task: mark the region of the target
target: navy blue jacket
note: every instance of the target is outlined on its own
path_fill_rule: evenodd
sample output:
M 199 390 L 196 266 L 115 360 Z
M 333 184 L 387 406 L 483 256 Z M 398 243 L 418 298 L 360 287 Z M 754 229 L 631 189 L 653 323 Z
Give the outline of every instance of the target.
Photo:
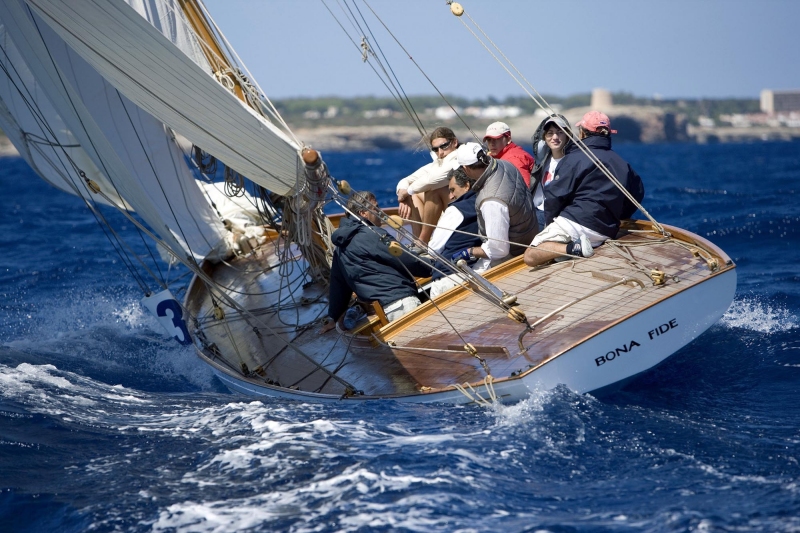
M 616 237 L 620 224 L 620 220 L 629 218 L 636 212 L 636 207 L 595 165 L 574 143 L 567 148 L 565 156 L 558 165 L 554 179 L 544 187 L 545 201 L 545 219 L 549 225 L 557 215 L 564 217 L 610 238 Z M 611 138 L 607 136 L 590 136 L 582 141 L 590 150 L 640 203 L 644 196 L 644 186 L 640 177 L 625 160 L 611 150 Z
M 453 232 L 447 241 L 441 253 L 441 255 L 448 259 L 455 253 L 469 247 L 479 247 L 482 243 L 482 239 L 478 236 L 479 232 L 475 202 L 476 192 L 469 190 L 456 200 L 451 203 L 448 207 L 454 207 L 460 211 L 463 217 L 463 220 L 456 230 L 472 233 L 474 235 L 466 235 L 462 233 Z M 439 272 L 439 270 L 446 273 L 451 273 L 451 268 L 437 260 L 434 265 L 438 270 L 434 270 L 432 276 L 434 280 L 441 278 L 445 275 Z
M 403 253 L 398 259 L 388 253 L 388 243 L 392 241 L 385 230 L 373 226 L 366 220 L 364 224 L 349 217 L 341 218 L 339 227 L 332 235 L 332 241 L 336 248 L 333 255 L 329 293 L 329 316 L 337 320 L 346 310 L 352 291 L 363 301 L 377 301 L 384 307 L 399 299 L 417 295 L 417 287 L 412 276 L 407 273 L 406 268 L 415 276 L 425 277 L 430 276 L 430 265 L 407 253 Z

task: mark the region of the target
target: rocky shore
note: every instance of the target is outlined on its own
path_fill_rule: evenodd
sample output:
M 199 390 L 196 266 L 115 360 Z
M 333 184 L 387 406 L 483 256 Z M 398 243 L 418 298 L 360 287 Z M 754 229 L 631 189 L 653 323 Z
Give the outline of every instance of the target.
M 741 142 L 775 140 L 800 140 L 800 128 L 776 127 L 761 127 L 743 128 L 729 127 L 703 128 L 689 124 L 685 115 L 666 112 L 662 109 L 654 106 L 630 106 L 616 105 L 601 110 L 611 117 L 613 128 L 618 131 L 614 141 L 640 143 L 689 142 L 707 143 L 712 142 Z M 383 149 L 405 149 L 426 148 L 418 131 L 410 126 L 342 126 L 330 127 L 320 127 L 294 130 L 297 137 L 313 147 L 325 151 L 369 151 Z M 514 141 L 529 150 L 532 135 L 545 115 L 536 115 L 503 120 L 509 124 Z M 481 138 L 490 120 L 485 120 L 479 123 L 473 120 L 474 135 L 460 124 L 445 124 L 453 128 L 460 140 L 473 140 L 475 136 Z M 578 122 L 589 107 L 567 109 L 563 113 L 572 125 Z
M 423 146 L 419 132 L 415 128 L 402 126 L 346 126 L 328 127 L 323 127 L 295 130 L 297 137 L 312 146 L 321 150 L 342 151 L 367 151 L 381 149 L 412 149 Z M 604 110 L 612 119 L 612 126 L 619 132 L 616 138 L 625 142 L 642 142 L 647 143 L 681 141 L 690 141 L 686 118 L 667 113 L 656 107 L 630 106 L 615 106 L 611 109 Z M 544 116 L 539 114 L 503 120 L 509 124 L 514 141 L 529 149 L 531 138 Z M 452 127 L 461 141 L 472 140 L 476 137 L 480 140 L 485 132 L 485 127 L 493 120 L 484 120 L 479 123 L 473 120 L 473 132 L 469 131 L 460 124 L 445 124 Z M 565 110 L 563 114 L 574 125 L 590 107 Z

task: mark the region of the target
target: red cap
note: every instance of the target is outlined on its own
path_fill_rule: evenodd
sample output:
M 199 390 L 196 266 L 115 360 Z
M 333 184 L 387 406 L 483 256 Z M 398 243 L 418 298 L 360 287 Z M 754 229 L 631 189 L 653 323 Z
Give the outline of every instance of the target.
M 580 122 L 579 121 L 576 125 L 592 132 L 597 132 L 599 128 L 603 127 L 608 129 L 611 134 L 617 134 L 617 130 L 612 130 L 610 124 L 610 120 L 608 116 L 598 111 L 590 111 L 585 114 Z

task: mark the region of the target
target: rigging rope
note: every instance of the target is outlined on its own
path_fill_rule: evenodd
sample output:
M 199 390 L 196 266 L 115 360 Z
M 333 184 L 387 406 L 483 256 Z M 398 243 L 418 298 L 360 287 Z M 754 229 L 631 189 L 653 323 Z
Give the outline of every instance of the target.
M 542 110 L 551 115 L 556 113 L 541 95 L 502 51 L 488 36 L 472 17 L 466 12 L 460 4 L 451 0 L 447 0 L 447 4 L 451 6 L 451 11 L 464 26 L 526 93 Z M 562 130 L 611 182 L 648 218 L 656 230 L 663 235 L 667 234 L 666 230 L 655 219 L 633 196 L 585 144 L 582 140 L 566 129 L 557 124 Z M 487 44 L 466 24 L 461 15 L 465 15 L 470 21 L 500 54 L 510 67 L 514 69 L 525 82 L 536 94 L 541 101 L 537 100 L 500 59 L 494 54 Z
M 63 145 L 56 140 L 47 140 L 44 144 L 52 147 L 60 164 L 55 165 L 41 149 L 37 148 L 38 152 L 49 162 L 51 167 L 84 202 L 90 210 L 120 259 L 143 291 L 147 292 L 146 286 L 143 279 L 133 267 L 129 257 L 122 253 L 123 242 L 98 210 L 92 206 L 89 182 L 85 174 L 75 162 L 66 149 L 75 145 Z M 3 54 L 20 83 L 19 85 L 4 62 L 0 62 L 0 67 L 30 112 L 32 117 L 44 134 L 48 134 L 54 139 L 58 138 L 56 134 L 36 102 L 27 85 L 23 82 L 23 78 L 14 64 L 4 46 L 0 46 Z M 64 162 L 58 155 L 58 148 L 77 176 L 87 195 L 80 194 L 77 186 L 71 177 Z M 128 209 L 112 180 L 111 182 L 117 195 L 117 199 L 111 199 L 107 197 L 107 201 L 113 206 L 124 209 Z M 159 267 L 146 242 L 143 244 L 150 253 L 156 267 L 160 271 Z M 24 139 L 28 139 L 28 133 L 21 130 Z M 50 55 L 49 49 L 46 50 L 55 68 L 55 63 Z M 41 39 L 41 33 L 35 20 L 34 22 Z M 58 166 L 63 167 L 63 173 L 59 170 Z M 39 136 L 34 136 L 38 139 L 44 139 Z M 36 147 L 36 143 L 28 145 Z M 59 80 L 64 83 L 59 74 Z M 70 98 L 70 104 L 75 105 Z M 109 176 L 107 170 L 105 176 Z M 111 237 L 107 231 L 111 231 Z M 161 278 L 163 284 L 163 274 Z M 122 203 L 121 207 L 118 202 Z M 30 15 L 30 7 L 28 11 Z
M 382 76 L 373 64 L 369 62 L 370 67 L 389 92 L 401 106 L 422 137 L 427 136 L 427 132 L 422 122 L 398 81 L 393 81 L 380 59 L 371 48 L 368 41 L 358 25 L 348 16 L 346 11 L 340 6 L 348 20 L 361 35 L 361 44 L 358 44 L 350 35 L 341 22 L 327 4 L 325 0 L 321 0 L 323 4 L 342 30 L 359 52 L 364 62 L 371 56 L 383 72 Z
M 467 123 L 436 85 L 414 59 L 411 55 L 395 36 L 388 27 L 372 8 L 366 0 L 363 0 L 365 4 L 398 45 L 431 85 L 450 108 L 463 124 L 470 132 L 475 139 L 478 140 L 478 136 Z

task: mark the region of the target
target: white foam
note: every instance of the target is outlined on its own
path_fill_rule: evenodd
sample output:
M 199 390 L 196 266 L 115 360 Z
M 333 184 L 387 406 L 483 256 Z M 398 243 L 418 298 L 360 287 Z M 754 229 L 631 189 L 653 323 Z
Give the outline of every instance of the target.
M 248 498 L 201 502 L 188 501 L 170 505 L 161 511 L 158 517 L 151 525 L 153 531 L 187 530 L 212 533 L 243 530 L 268 526 L 270 522 L 280 518 L 303 515 L 304 521 L 293 524 L 292 531 L 316 531 L 319 526 L 310 522 L 336 516 L 338 530 L 347 531 L 367 527 L 392 527 L 419 531 L 442 527 L 453 520 L 447 516 L 429 517 L 432 508 L 458 497 L 449 490 L 458 480 L 435 476 L 394 475 L 384 472 L 374 472 L 362 466 L 354 465 L 337 474 L 284 490 L 273 490 Z M 360 495 L 392 492 L 402 496 L 386 504 L 352 498 L 356 492 Z M 412 489 L 426 485 L 442 486 L 443 491 L 435 495 L 416 495 Z M 335 512 L 344 507 L 349 508 L 347 512 Z
M 755 297 L 736 298 L 720 321 L 721 325 L 731 328 L 739 328 L 768 334 L 788 331 L 797 328 L 800 323 L 797 317 L 793 315 L 785 308 L 772 306 Z
M 89 359 L 99 366 L 135 365 L 137 369 L 151 372 L 165 377 L 180 376 L 202 390 L 211 390 L 215 388 L 214 374 L 208 366 L 199 362 L 193 346 L 181 345 L 166 334 L 156 319 L 142 307 L 135 294 L 110 295 L 90 290 L 70 292 L 58 298 L 49 299 L 28 323 L 28 328 L 23 335 L 5 342 L 7 346 L 25 350 L 68 354 L 79 359 Z
M 22 363 L 14 368 L 0 364 L 0 398 L 6 399 L 24 404 L 30 412 L 38 413 L 85 425 L 93 425 L 115 429 L 118 425 L 117 419 L 121 416 L 136 416 L 134 411 L 129 411 L 132 405 L 149 406 L 153 403 L 146 395 L 120 386 L 112 386 L 72 373 L 63 371 L 52 365 L 34 365 L 27 363 Z

